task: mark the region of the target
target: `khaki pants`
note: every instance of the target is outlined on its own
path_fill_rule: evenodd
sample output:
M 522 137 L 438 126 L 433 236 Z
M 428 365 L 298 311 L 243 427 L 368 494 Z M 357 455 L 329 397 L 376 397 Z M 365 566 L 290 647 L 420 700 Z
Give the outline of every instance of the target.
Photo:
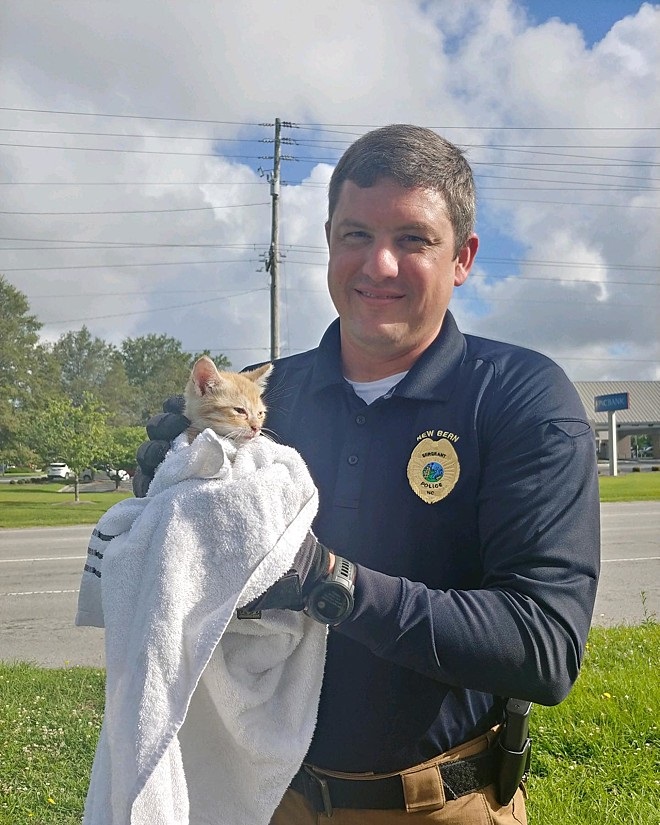
M 317 813 L 302 795 L 289 788 L 272 819 L 270 825 L 347 825 L 415 825 L 423 823 L 436 823 L 440 825 L 527 825 L 523 790 L 519 788 L 510 804 L 503 807 L 496 801 L 494 786 L 489 786 L 476 792 L 451 800 L 439 800 L 434 809 L 408 813 L 404 810 L 377 810 L 335 809 L 330 819 L 323 813 Z M 431 766 L 471 756 L 486 749 L 493 740 L 495 732 L 489 733 L 448 751 L 423 766 Z M 412 796 L 416 790 L 414 786 L 418 776 L 420 784 L 424 782 L 424 770 L 413 769 L 407 776 L 406 782 Z M 420 794 L 425 792 L 420 785 Z

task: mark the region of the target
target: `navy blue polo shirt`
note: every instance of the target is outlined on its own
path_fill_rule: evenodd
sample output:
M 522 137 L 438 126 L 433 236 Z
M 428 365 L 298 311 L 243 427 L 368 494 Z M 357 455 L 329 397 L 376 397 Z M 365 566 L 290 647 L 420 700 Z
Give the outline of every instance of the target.
M 320 492 L 320 506 L 313 530 L 325 545 L 358 564 L 354 614 L 330 634 L 317 727 L 307 761 L 334 770 L 387 772 L 415 765 L 486 730 L 501 718 L 504 696 L 550 704 L 562 701 L 577 675 L 594 605 L 599 564 L 599 506 L 594 438 L 575 389 L 558 366 L 539 353 L 461 333 L 448 312 L 438 337 L 391 393 L 367 406 L 342 377 L 338 320 L 330 326 L 317 349 L 277 361 L 268 384 L 268 427 L 279 441 L 299 449 Z

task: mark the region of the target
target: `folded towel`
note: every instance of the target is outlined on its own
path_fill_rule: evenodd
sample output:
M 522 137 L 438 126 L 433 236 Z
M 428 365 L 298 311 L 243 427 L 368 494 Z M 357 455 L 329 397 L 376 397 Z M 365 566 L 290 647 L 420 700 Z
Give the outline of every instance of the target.
M 85 810 L 85 825 L 266 825 L 307 751 L 315 723 L 325 655 L 326 629 L 302 614 L 289 611 L 265 611 L 261 620 L 237 620 L 234 610 L 258 596 L 290 568 L 317 510 L 317 494 L 304 462 L 296 452 L 260 436 L 239 448 L 207 429 L 190 445 L 180 437 L 157 472 L 145 499 L 128 499 L 108 510 L 93 532 L 81 587 L 76 623 L 105 626 L 106 668 L 106 708 Z

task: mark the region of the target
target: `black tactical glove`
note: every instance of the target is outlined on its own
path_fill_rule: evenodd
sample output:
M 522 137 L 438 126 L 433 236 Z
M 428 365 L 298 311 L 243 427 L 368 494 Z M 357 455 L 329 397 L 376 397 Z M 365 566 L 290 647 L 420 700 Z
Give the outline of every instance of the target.
M 262 595 L 237 611 L 238 618 L 260 618 L 262 609 L 285 609 L 299 611 L 304 610 L 306 597 L 317 582 L 329 573 L 330 551 L 309 532 L 294 560 L 294 567 L 265 591 Z
M 145 497 L 156 470 L 169 450 L 172 442 L 175 438 L 188 428 L 190 421 L 183 414 L 185 403 L 183 395 L 169 397 L 163 404 L 163 411 L 150 418 L 146 426 L 149 441 L 143 442 L 138 449 L 137 456 L 138 468 L 133 478 L 133 492 L 136 497 Z

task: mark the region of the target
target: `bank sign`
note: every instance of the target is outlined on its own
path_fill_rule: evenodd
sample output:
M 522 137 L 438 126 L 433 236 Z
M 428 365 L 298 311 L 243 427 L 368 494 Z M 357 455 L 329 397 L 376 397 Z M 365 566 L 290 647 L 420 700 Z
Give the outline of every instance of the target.
M 595 412 L 610 412 L 627 409 L 629 408 L 629 396 L 628 392 L 618 393 L 599 396 L 594 398 L 595 406 Z

